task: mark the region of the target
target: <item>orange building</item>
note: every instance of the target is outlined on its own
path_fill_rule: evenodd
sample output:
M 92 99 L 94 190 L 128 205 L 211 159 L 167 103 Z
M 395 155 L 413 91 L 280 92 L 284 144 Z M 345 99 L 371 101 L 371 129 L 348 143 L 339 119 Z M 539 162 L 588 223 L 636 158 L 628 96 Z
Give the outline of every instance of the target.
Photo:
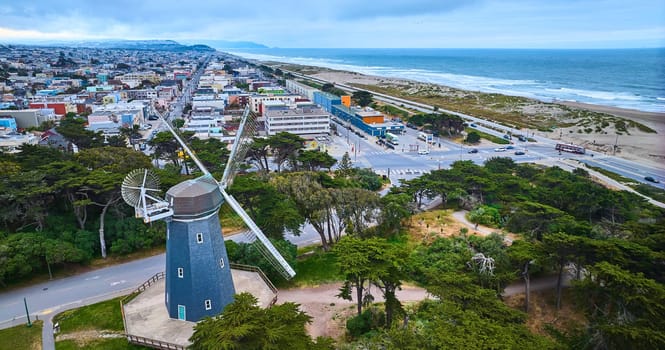
M 346 106 L 346 107 L 350 108 L 351 104 L 351 96 L 347 95 L 343 96 L 341 96 L 341 101 L 342 105 Z
M 377 124 L 384 123 L 385 119 L 384 115 L 377 111 L 365 109 L 366 110 L 358 111 L 357 110 L 356 115 L 361 117 L 363 122 L 366 124 Z

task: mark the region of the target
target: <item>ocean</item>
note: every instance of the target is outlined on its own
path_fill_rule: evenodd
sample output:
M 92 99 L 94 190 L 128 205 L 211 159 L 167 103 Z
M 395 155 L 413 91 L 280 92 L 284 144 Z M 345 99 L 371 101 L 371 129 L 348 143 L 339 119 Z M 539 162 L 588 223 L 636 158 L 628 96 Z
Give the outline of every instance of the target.
M 545 101 L 564 100 L 654 112 L 665 112 L 665 49 L 558 50 L 476 49 L 289 49 L 270 48 L 266 49 L 247 49 L 219 50 L 250 59 L 267 60 L 324 67 L 386 77 L 403 78 L 439 84 L 462 89 L 477 91 L 529 97 Z

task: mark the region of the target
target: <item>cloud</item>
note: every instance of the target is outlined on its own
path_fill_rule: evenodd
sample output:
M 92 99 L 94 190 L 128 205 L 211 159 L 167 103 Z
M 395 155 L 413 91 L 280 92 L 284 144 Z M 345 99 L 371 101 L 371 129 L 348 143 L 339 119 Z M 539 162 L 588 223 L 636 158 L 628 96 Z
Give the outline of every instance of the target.
M 559 38 L 592 37 L 584 33 L 623 32 L 628 42 L 631 34 L 638 41 L 643 34 L 655 35 L 664 38 L 664 34 L 645 33 L 645 29 L 662 25 L 662 17 L 665 13 L 665 3 L 654 5 L 653 0 L 553 0 L 545 2 L 534 0 L 327 0 L 320 1 L 304 0 L 233 0 L 119 0 L 109 1 L 75 0 L 38 0 L 0 1 L 0 39 L 48 38 L 69 39 L 104 38 L 125 39 L 203 39 L 248 40 L 281 47 L 432 47 L 495 47 L 507 42 L 507 38 L 531 38 L 525 45 L 540 41 L 546 48 L 548 39 L 557 43 Z M 520 43 L 510 42 L 510 47 L 519 47 Z

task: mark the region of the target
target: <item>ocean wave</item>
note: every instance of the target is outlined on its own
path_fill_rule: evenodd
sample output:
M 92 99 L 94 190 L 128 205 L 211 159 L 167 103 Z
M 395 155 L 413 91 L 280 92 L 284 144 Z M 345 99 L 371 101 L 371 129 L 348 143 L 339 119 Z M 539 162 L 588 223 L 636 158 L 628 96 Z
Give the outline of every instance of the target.
M 350 71 L 370 75 L 405 79 L 442 85 L 460 89 L 490 93 L 495 93 L 539 99 L 547 102 L 558 101 L 571 101 L 656 112 L 665 112 L 665 105 L 658 101 L 665 101 L 664 97 L 647 97 L 627 92 L 614 92 L 582 89 L 558 86 L 552 82 L 524 79 L 505 79 L 482 76 L 449 73 L 423 69 L 390 67 L 384 66 L 369 66 L 355 65 L 340 59 L 307 57 L 299 56 L 281 56 L 264 54 L 240 52 L 228 52 L 231 54 L 242 57 L 262 61 L 273 61 L 329 68 L 339 70 Z
M 641 96 L 630 93 L 624 92 L 618 92 L 596 91 L 586 90 L 580 89 L 566 88 L 562 87 L 557 89 L 544 89 L 547 91 L 557 93 L 576 95 L 595 99 L 606 100 L 617 100 L 636 101 L 640 101 L 644 99 Z

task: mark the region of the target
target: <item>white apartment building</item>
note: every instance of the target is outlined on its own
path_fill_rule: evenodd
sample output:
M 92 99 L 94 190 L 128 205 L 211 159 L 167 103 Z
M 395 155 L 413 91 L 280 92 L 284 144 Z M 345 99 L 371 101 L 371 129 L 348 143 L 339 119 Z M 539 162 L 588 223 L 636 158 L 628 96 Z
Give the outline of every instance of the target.
M 144 72 L 133 72 L 127 73 L 123 75 L 115 76 L 114 79 L 122 81 L 124 84 L 127 81 L 138 81 L 139 83 L 144 80 L 148 80 L 154 83 L 159 83 L 160 79 L 159 75 L 152 71 L 148 71 Z
M 256 113 L 259 116 L 263 114 L 263 102 L 281 102 L 287 105 L 293 105 L 296 103 L 296 99 L 301 96 L 294 94 L 289 94 L 273 95 L 269 94 L 261 95 L 257 94 L 255 95 L 251 95 L 249 99 L 249 104 L 252 112 Z
M 322 109 L 314 104 L 296 105 L 289 106 L 285 104 L 279 104 L 275 103 L 267 106 L 264 112 L 266 134 L 271 136 L 281 132 L 287 132 L 302 136 L 312 136 L 330 133 L 330 115 Z
M 320 91 L 313 87 L 297 82 L 294 80 L 286 80 L 286 89 L 293 93 L 306 97 L 311 101 L 315 100 L 314 99 L 313 95 L 315 91 Z

